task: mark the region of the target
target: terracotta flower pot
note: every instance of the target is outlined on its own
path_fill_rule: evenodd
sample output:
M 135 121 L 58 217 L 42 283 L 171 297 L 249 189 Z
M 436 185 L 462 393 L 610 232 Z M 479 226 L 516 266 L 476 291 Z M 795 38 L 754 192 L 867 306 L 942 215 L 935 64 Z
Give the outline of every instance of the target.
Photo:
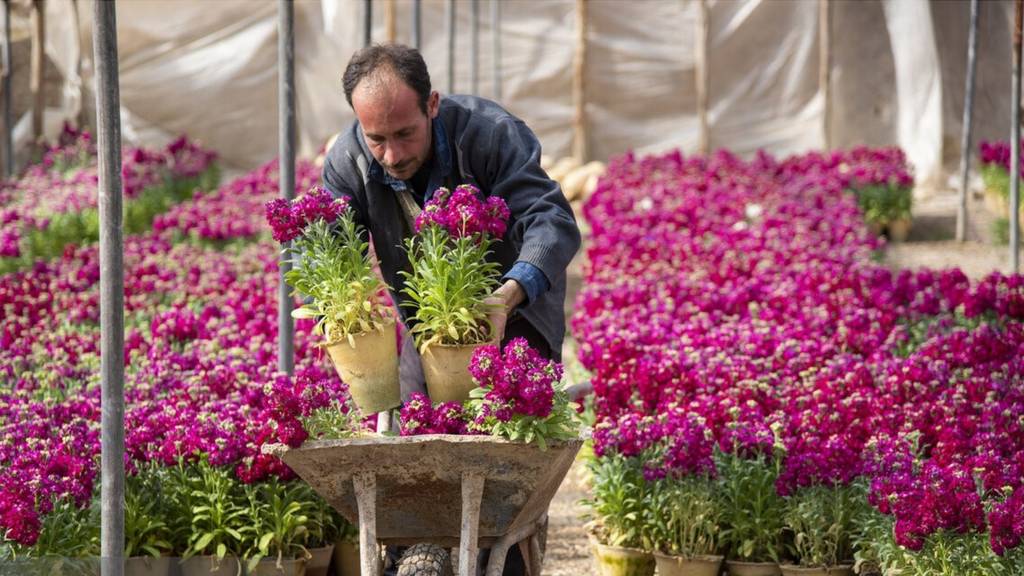
M 778 564 L 773 562 L 747 562 L 730 560 L 726 562 L 728 574 L 731 576 L 781 576 L 782 572 Z
M 171 557 L 130 557 L 125 560 L 124 576 L 166 576 L 170 573 L 171 561 Z
M 591 538 L 591 544 L 597 567 L 597 575 L 602 576 L 653 576 L 656 565 L 654 556 L 642 550 L 604 545 Z
M 889 222 L 887 225 L 890 239 L 896 242 L 905 242 L 909 236 L 912 223 L 909 218 L 903 218 Z
M 363 414 L 373 414 L 397 407 L 401 403 L 399 383 L 399 366 L 393 321 L 379 330 L 353 336 L 355 347 L 345 338 L 325 345 L 338 374 L 347 385 L 353 400 Z
M 713 555 L 700 555 L 691 557 L 675 556 L 654 553 L 658 576 L 717 576 L 724 557 Z
M 469 364 L 475 351 L 484 344 L 456 346 L 439 345 L 435 344 L 427 347 L 421 358 L 428 394 L 432 402 L 463 402 L 469 398 L 469 392 L 477 386 L 468 371 Z
M 986 188 L 985 195 L 985 202 L 987 207 L 995 216 L 1003 218 L 1008 218 L 1009 214 L 1009 201 L 1008 196 L 1003 194 L 998 190 Z
M 195 556 L 182 561 L 180 565 L 180 572 L 181 576 L 239 576 L 243 573 L 241 561 L 236 557 L 229 556 L 220 561 L 214 556 Z
M 322 547 L 309 549 L 310 557 L 306 565 L 306 576 L 328 576 L 328 571 L 331 561 L 334 548 L 334 544 Z
M 783 565 L 780 567 L 783 576 L 854 576 L 854 571 L 852 565 L 843 565 L 828 567 L 804 567 L 793 565 Z
M 333 555 L 333 576 L 360 576 L 361 571 L 359 547 L 357 543 L 341 540 L 335 544 Z
M 249 576 L 306 576 L 306 558 L 295 558 L 281 559 L 279 563 L 278 558 L 264 558 L 252 569 L 247 572 Z

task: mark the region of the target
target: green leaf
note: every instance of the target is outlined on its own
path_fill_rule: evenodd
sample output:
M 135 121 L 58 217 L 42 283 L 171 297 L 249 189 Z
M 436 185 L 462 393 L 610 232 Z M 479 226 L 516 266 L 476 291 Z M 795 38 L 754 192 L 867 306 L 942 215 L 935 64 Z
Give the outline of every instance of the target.
M 213 533 L 206 533 L 201 536 L 193 547 L 196 551 L 201 553 L 208 546 L 215 536 Z

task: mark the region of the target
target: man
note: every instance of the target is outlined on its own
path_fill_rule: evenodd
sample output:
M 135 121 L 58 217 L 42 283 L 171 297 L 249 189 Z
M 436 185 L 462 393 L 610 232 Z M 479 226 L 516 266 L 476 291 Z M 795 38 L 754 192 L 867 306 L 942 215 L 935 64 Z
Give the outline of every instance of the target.
M 521 335 L 548 358 L 560 359 L 564 330 L 565 269 L 580 246 L 580 235 L 571 209 L 557 184 L 539 166 L 540 145 L 529 127 L 493 102 L 473 96 L 441 95 L 432 90 L 427 67 L 418 51 L 401 45 L 375 45 L 356 52 L 342 77 L 345 95 L 358 120 L 340 135 L 326 155 L 323 171 L 324 186 L 337 196 L 347 196 L 356 211 L 358 221 L 369 230 L 385 281 L 389 284 L 397 305 L 404 302 L 402 270 L 409 270 L 402 239 L 412 232 L 407 221 L 411 197 L 419 210 L 439 186 L 452 189 L 461 184 L 473 184 L 485 195 L 498 195 L 507 202 L 511 215 L 505 238 L 493 245 L 493 258 L 502 266 L 503 282 L 490 301 L 498 305 L 491 319 L 502 342 Z M 402 397 L 425 390 L 411 338 L 403 350 Z M 404 319 L 408 314 L 404 306 L 398 306 Z
M 399 45 L 376 45 L 362 49 L 351 58 L 343 77 L 344 93 L 358 120 L 337 138 L 324 160 L 323 183 L 336 197 L 347 196 L 360 224 L 369 230 L 381 270 L 404 319 L 402 270 L 410 269 L 402 240 L 412 232 L 410 222 L 415 211 L 422 208 L 437 188 L 473 184 L 484 194 L 502 197 L 511 211 L 506 237 L 493 245 L 492 258 L 502 266 L 502 284 L 489 300 L 495 310 L 490 319 L 501 343 L 520 336 L 545 356 L 559 361 L 565 328 L 563 307 L 566 287 L 565 270 L 581 243 L 574 216 L 558 184 L 550 179 L 539 165 L 541 145 L 526 124 L 493 102 L 473 96 L 441 95 L 432 90 L 428 70 L 418 50 Z M 421 367 L 411 338 L 404 338 L 401 363 L 402 397 L 407 400 L 412 392 L 426 392 Z M 505 574 L 523 573 L 525 569 L 517 547 L 512 547 Z

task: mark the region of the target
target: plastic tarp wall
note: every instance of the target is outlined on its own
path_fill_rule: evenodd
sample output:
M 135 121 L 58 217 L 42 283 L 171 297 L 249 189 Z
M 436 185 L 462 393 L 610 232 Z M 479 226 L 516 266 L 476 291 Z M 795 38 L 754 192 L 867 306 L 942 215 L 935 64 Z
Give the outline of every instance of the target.
M 117 3 L 123 131 L 126 141 L 158 143 L 183 132 L 218 150 L 228 164 L 246 169 L 273 158 L 277 152 L 277 2 L 272 0 L 138 0 Z M 832 53 L 833 95 L 832 138 L 834 146 L 898 144 L 906 150 L 920 180 L 939 176 L 943 165 L 955 167 L 962 111 L 968 6 L 967 2 L 930 3 L 926 0 L 833 1 Z M 748 155 L 761 147 L 780 155 L 823 147 L 824 104 L 819 84 L 818 1 L 711 0 L 708 50 L 710 145 Z M 695 81 L 696 0 L 590 0 L 586 86 L 589 156 L 600 160 L 630 150 L 653 152 L 675 147 L 694 152 L 698 142 Z M 575 10 L 575 0 L 501 0 L 502 103 L 536 130 L 548 155 L 558 157 L 570 154 Z M 342 94 L 340 78 L 350 55 L 362 45 L 363 0 L 295 1 L 297 119 L 300 155 L 312 156 L 329 136 L 345 128 L 354 117 Z M 1009 137 L 1010 2 L 982 2 L 976 118 L 978 138 Z M 64 116 L 73 117 L 79 105 L 92 106 L 91 92 L 78 103 L 73 70 L 79 47 L 83 56 L 82 83 L 92 86 L 90 1 L 79 4 L 80 47 L 76 44 L 69 0 L 48 1 L 47 52 L 69 80 Z M 447 91 L 447 44 L 444 0 L 422 0 L 422 50 L 437 90 Z M 455 92 L 470 92 L 470 0 L 457 0 Z M 479 95 L 493 98 L 490 0 L 480 0 Z M 396 0 L 397 41 L 411 43 L 412 0 Z M 384 40 L 384 3 L 374 1 L 374 41 Z

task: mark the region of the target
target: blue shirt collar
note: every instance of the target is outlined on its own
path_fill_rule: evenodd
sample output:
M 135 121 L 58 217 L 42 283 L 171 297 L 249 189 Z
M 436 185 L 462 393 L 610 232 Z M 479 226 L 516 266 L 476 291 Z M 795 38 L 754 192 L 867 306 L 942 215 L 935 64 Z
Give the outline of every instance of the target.
M 451 173 L 452 167 L 451 147 L 448 141 L 447 134 L 443 124 L 438 118 L 431 120 L 432 128 L 432 139 L 433 153 L 429 161 L 431 164 L 429 182 L 427 193 L 428 198 L 436 188 L 440 186 Z M 373 179 L 388 186 L 394 190 L 402 191 L 408 188 L 407 184 L 402 180 L 392 177 L 371 154 L 371 163 L 369 167 L 369 176 Z

